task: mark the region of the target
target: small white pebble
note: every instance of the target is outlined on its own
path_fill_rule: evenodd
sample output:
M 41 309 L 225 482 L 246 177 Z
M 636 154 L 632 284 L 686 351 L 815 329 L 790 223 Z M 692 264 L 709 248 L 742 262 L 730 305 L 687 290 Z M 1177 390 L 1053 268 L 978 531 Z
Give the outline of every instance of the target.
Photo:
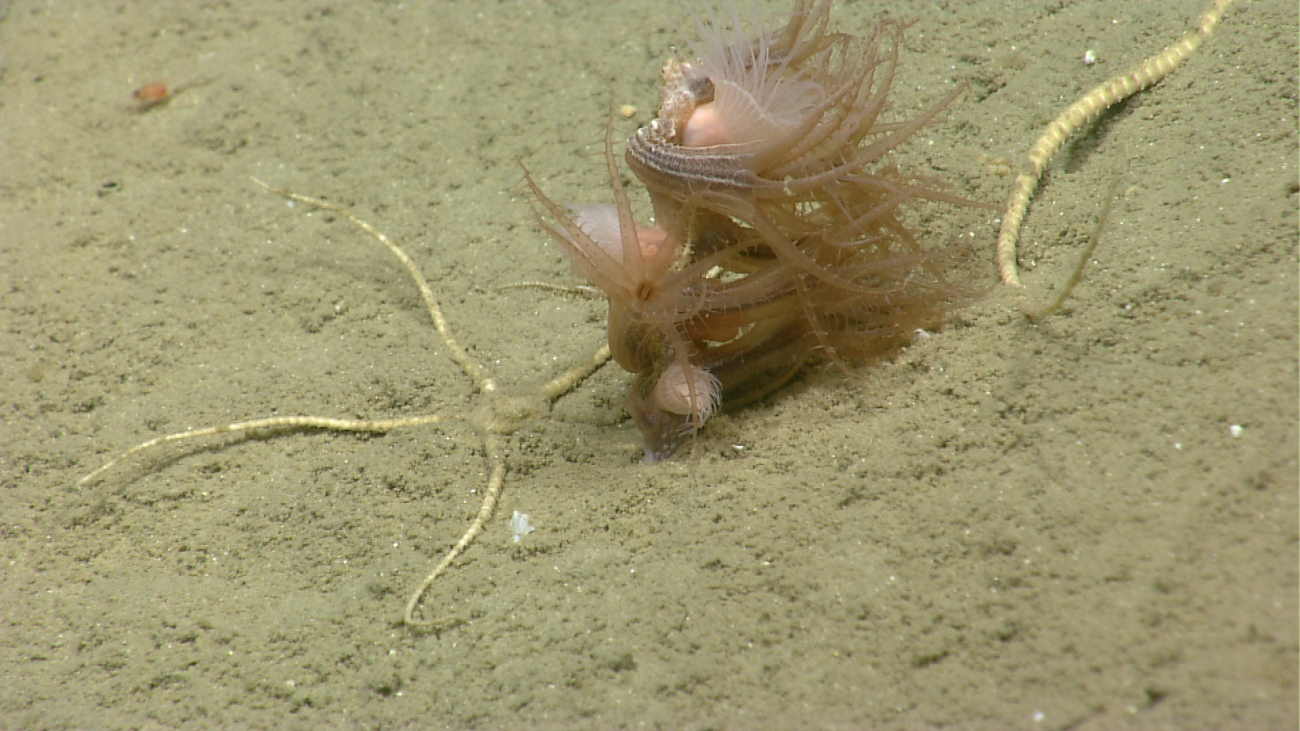
M 1229 426 L 1229 432 L 1232 437 L 1240 437 L 1244 431 L 1243 427 L 1237 424 L 1233 424 Z
M 519 542 L 523 536 L 533 532 L 535 528 L 531 523 L 527 514 L 514 511 L 510 521 L 510 526 L 513 533 L 513 539 L 515 543 Z
M 1094 65 L 1097 61 L 1097 58 L 1094 50 L 1090 49 L 1085 52 L 1083 59 L 1083 63 L 1088 66 Z

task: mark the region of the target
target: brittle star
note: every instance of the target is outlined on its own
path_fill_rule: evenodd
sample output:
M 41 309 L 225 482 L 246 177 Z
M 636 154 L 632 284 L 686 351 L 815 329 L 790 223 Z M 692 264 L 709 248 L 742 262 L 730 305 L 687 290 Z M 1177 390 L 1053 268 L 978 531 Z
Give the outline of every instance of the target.
M 506 438 L 527 421 L 547 413 L 555 401 L 578 385 L 609 359 L 610 351 L 607 345 L 598 349 L 587 359 L 533 391 L 502 389 L 487 367 L 458 343 L 427 280 L 403 249 L 370 224 L 338 205 L 271 186 L 253 177 L 254 182 L 272 192 L 314 208 L 329 211 L 344 217 L 382 244 L 400 261 L 416 285 L 450 357 L 469 378 L 484 400 L 476 409 L 462 413 L 420 415 L 395 419 L 355 420 L 313 416 L 283 416 L 237 422 L 156 437 L 126 450 L 80 480 L 79 485 L 85 485 L 129 457 L 162 444 L 228 433 L 244 433 L 272 429 L 316 429 L 339 431 L 383 433 L 397 428 L 459 420 L 467 423 L 482 437 L 485 458 L 488 464 L 488 478 L 484 498 L 477 513 L 463 534 L 412 592 L 403 612 L 403 623 L 412 627 L 427 627 L 443 624 L 439 620 L 418 620 L 415 615 L 431 585 L 477 537 L 493 514 L 503 486 L 507 470 Z

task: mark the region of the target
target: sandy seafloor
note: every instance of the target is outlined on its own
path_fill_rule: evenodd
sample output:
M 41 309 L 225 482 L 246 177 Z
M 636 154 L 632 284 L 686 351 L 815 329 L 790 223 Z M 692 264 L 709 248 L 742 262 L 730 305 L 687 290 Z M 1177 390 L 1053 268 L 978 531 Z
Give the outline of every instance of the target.
M 815 368 L 767 402 L 716 418 L 673 463 L 645 464 L 621 402 L 625 376 L 610 366 L 510 438 L 509 474 L 498 517 L 430 596 L 431 613 L 457 620 L 438 634 L 411 633 L 397 623 L 405 597 L 477 509 L 486 478 L 480 441 L 466 426 L 426 427 L 375 437 L 309 433 L 176 444 L 131 460 L 85 490 L 76 480 L 122 449 L 163 433 L 275 414 L 375 417 L 467 410 L 476 402 L 467 379 L 449 362 L 408 278 L 383 249 L 342 220 L 286 204 L 247 176 L 342 203 L 405 245 L 442 297 L 455 330 L 507 385 L 537 383 L 602 342 L 602 306 L 497 286 L 526 280 L 575 281 L 529 215 L 518 160 L 559 200 L 609 202 L 599 146 L 611 99 L 639 110 L 614 130 L 621 141 L 654 111 L 659 69 L 688 23 L 681 8 L 644 2 L 313 2 L 12 2 L 0 22 L 0 262 L 3 437 L 0 441 L 0 728 L 552 729 L 1286 729 L 1297 725 L 1297 14 L 1284 0 L 1237 3 L 1209 43 L 1170 78 L 1105 116 L 1055 162 L 1024 226 L 1024 281 L 1038 300 L 1058 286 L 1096 219 L 1111 174 L 1122 170 L 1121 194 L 1085 280 L 1062 313 L 1031 327 L 1000 287 L 940 331 L 855 377 Z M 897 155 L 900 165 L 948 179 L 958 193 L 1000 205 L 1033 138 L 1069 100 L 1177 39 L 1200 11 L 1200 2 L 892 2 L 891 15 L 914 20 L 895 87 L 896 114 L 915 112 L 966 80 L 971 90 Z M 965 233 L 988 245 L 973 276 L 991 286 L 995 212 L 933 208 L 908 219 L 917 234 L 936 244 Z M 158 78 L 183 88 L 167 106 L 135 112 L 130 91 Z M 835 9 L 837 28 L 863 33 L 884 6 L 862 1 Z M 506 519 L 526 512 L 538 529 L 516 545 Z

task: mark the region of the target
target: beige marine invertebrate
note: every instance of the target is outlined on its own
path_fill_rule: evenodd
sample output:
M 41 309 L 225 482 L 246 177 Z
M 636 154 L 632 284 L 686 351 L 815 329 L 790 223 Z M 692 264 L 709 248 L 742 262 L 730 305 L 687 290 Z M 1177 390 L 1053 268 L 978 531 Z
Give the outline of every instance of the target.
M 615 359 L 635 377 L 625 404 L 642 431 L 648 460 L 667 458 L 719 408 L 756 399 L 783 385 L 815 351 L 842 364 L 890 351 L 918 327 L 931 327 L 970 293 L 950 283 L 943 270 L 955 251 L 922 247 L 900 220 L 900 208 L 917 197 L 968 204 L 920 177 L 904 175 L 888 159 L 889 152 L 929 121 L 960 91 L 960 87 L 912 120 L 884 121 L 904 26 L 883 20 L 864 38 L 829 31 L 830 1 L 797 0 L 788 23 L 750 36 L 737 22 L 698 21 L 700 40 L 689 44 L 696 58 L 671 60 L 664 69 L 659 115 L 627 141 L 626 162 L 649 191 L 655 215 L 654 227 L 636 222 L 614 158 L 611 126 L 606 129 L 606 164 L 615 205 L 568 210 L 547 198 L 531 176 L 526 177 L 544 223 L 565 256 L 609 301 L 608 338 Z

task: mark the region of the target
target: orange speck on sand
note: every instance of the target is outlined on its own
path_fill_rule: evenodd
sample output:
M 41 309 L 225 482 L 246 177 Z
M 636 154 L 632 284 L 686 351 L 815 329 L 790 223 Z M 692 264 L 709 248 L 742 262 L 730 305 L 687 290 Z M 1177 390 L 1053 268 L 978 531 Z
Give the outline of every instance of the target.
M 140 110 L 145 110 L 166 102 L 172 96 L 166 84 L 160 81 L 155 81 L 135 89 L 132 94 Z

